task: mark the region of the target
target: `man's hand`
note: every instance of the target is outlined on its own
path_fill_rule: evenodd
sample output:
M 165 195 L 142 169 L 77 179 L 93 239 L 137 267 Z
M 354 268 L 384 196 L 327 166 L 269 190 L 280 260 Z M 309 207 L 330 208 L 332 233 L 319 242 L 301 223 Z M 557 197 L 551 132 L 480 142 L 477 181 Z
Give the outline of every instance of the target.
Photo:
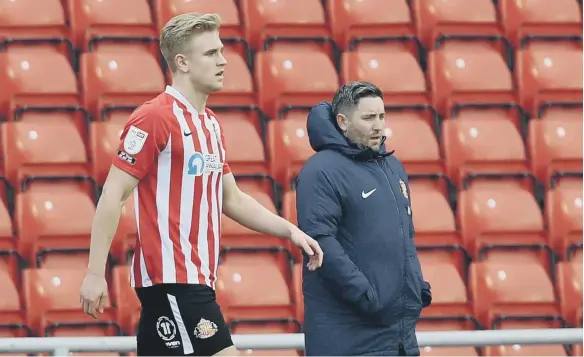
M 108 286 L 105 277 L 89 273 L 84 280 L 81 288 L 80 301 L 83 311 L 95 319 L 98 319 L 97 313 L 103 313 L 108 296 Z
M 291 233 L 290 238 L 294 245 L 299 248 L 303 250 L 309 257 L 309 262 L 307 266 L 309 270 L 313 271 L 322 266 L 323 258 L 323 252 L 320 246 L 317 241 L 307 235 L 301 230 L 294 226 Z

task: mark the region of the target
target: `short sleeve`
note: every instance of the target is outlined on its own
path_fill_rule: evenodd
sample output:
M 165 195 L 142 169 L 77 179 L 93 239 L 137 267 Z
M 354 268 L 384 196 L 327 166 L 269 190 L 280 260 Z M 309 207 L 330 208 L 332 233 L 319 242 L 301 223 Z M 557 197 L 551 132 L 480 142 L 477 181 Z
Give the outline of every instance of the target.
M 159 111 L 143 107 L 134 112 L 126 124 L 120 138 L 120 143 L 117 149 L 117 153 L 113 160 L 113 165 L 135 177 L 140 180 L 149 172 L 153 164 L 156 162 L 161 151 L 165 148 L 168 141 L 168 134 L 165 128 L 162 114 Z

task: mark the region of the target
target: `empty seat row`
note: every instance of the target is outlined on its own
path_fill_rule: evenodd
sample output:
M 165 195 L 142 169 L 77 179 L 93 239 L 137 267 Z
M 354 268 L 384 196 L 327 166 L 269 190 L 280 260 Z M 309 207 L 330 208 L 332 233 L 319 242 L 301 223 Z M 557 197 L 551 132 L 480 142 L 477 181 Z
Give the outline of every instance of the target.
M 276 37 L 317 37 L 332 38 L 344 48 L 348 48 L 364 38 L 396 36 L 418 36 L 424 46 L 431 47 L 441 34 L 457 35 L 462 33 L 474 35 L 507 36 L 514 45 L 527 36 L 540 35 L 564 35 L 581 34 L 582 18 L 580 6 L 576 0 L 556 0 L 552 4 L 545 0 L 531 1 L 525 5 L 512 0 L 500 0 L 496 6 L 492 0 L 475 0 L 472 4 L 463 0 L 445 2 L 436 0 L 387 0 L 328 0 L 323 3 L 318 0 L 283 0 L 277 1 L 255 0 L 201 0 L 194 2 L 187 0 L 164 1 L 130 0 L 124 2 L 122 7 L 114 0 L 91 1 L 87 0 L 19 0 L 15 6 L 11 0 L 2 0 L 3 25 L 0 29 L 0 35 L 7 38 L 68 38 L 75 47 L 87 48 L 112 36 L 147 38 L 154 37 L 171 17 L 186 12 L 217 12 L 223 17 L 223 37 L 244 39 L 255 49 L 261 49 L 266 40 Z

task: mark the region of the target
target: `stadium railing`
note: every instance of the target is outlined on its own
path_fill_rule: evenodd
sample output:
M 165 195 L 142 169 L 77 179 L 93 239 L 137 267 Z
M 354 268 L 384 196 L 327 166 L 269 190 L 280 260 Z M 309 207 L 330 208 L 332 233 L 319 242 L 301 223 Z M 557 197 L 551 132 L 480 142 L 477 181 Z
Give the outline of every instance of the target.
M 583 328 L 563 328 L 561 329 L 540 329 L 506 330 L 418 332 L 417 336 L 420 347 L 459 346 L 475 346 L 529 344 L 540 344 L 551 345 L 555 344 L 570 345 L 583 343 Z M 43 338 L 0 338 L 0 353 L 51 353 L 55 356 L 68 356 L 70 352 L 136 352 L 136 337 L 45 337 Z M 234 343 L 239 350 L 254 349 L 297 349 L 302 350 L 304 346 L 303 334 L 239 334 L 233 336 Z

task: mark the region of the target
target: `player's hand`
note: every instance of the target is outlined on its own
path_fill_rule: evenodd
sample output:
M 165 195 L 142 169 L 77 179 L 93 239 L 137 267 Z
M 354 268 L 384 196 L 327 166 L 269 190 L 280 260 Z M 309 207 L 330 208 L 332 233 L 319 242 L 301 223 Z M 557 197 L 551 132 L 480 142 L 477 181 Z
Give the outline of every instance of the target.
M 307 266 L 309 270 L 313 271 L 321 266 L 323 261 L 323 252 L 320 246 L 317 241 L 307 235 L 295 226 L 291 233 L 291 240 L 295 246 L 303 250 L 309 257 L 309 261 Z
M 81 287 L 80 300 L 82 311 L 96 319 L 98 318 L 98 312 L 103 313 L 108 296 L 108 286 L 105 277 L 92 274 L 88 274 L 85 278 Z

